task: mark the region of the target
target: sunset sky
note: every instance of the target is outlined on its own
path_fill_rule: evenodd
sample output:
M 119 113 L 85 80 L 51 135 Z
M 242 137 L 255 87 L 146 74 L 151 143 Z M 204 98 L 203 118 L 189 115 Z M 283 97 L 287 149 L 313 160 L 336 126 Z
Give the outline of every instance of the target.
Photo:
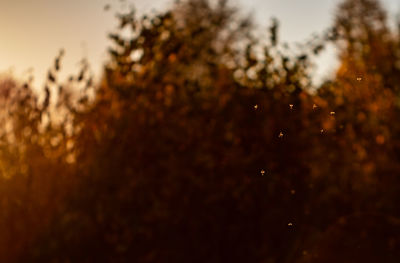
M 64 48 L 66 52 L 63 67 L 64 77 L 69 73 L 78 71 L 79 61 L 84 57 L 88 58 L 94 72 L 99 75 L 102 63 L 107 59 L 107 33 L 112 31 L 115 27 L 114 12 L 121 9 L 121 5 L 129 6 L 127 2 L 116 0 L 19 0 L 0 0 L 0 72 L 12 72 L 15 76 L 24 78 L 32 68 L 35 79 L 35 85 L 41 85 L 47 70 L 51 65 L 60 48 Z M 251 13 L 258 24 L 266 26 L 272 16 L 277 17 L 281 23 L 280 39 L 292 43 L 309 39 L 312 33 L 320 32 L 331 24 L 335 7 L 339 1 L 335 0 L 235 0 L 231 2 L 242 7 L 242 13 Z M 139 12 L 146 12 L 152 9 L 161 10 L 171 4 L 171 0 L 126 1 L 133 4 Z M 318 72 L 320 77 L 327 73 L 327 69 L 334 65 L 333 53 L 332 49 L 320 59 Z M 384 4 L 392 19 L 400 8 L 399 0 L 384 0 Z M 103 11 L 106 4 L 111 4 L 111 9 L 107 12 Z

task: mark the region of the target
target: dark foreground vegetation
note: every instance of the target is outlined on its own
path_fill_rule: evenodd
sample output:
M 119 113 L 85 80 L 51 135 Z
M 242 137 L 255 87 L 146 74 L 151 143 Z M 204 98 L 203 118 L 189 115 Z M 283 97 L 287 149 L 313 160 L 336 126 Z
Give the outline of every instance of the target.
M 269 262 L 400 262 L 400 32 L 388 26 L 384 10 L 376 0 L 346 0 L 338 8 L 333 26 L 298 50 L 283 48 L 279 41 L 277 21 L 273 21 L 269 30 L 261 34 L 253 28 L 250 19 L 244 19 L 224 1 L 189 0 L 174 6 L 169 10 L 149 17 L 137 18 L 133 12 L 119 14 L 120 31 L 110 35 L 114 43 L 100 83 L 93 83 L 86 64 L 82 66 L 82 72 L 64 83 L 57 80 L 63 53 L 58 56 L 49 72 L 47 84 L 42 93 L 36 93 L 30 84 L 4 77 L 0 85 L 0 170 L 0 262 Z M 312 61 L 328 44 L 335 45 L 340 54 L 340 65 L 332 79 L 316 87 L 311 81 Z

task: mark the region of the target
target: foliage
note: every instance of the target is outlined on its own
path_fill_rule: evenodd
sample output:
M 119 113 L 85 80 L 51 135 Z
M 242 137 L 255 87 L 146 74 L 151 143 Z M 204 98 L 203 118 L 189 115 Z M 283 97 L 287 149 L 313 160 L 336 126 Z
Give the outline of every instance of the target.
M 94 86 L 87 63 L 83 63 L 81 72 L 66 83 L 59 83 L 57 77 L 63 53 L 58 56 L 49 72 L 43 98 L 34 92 L 29 83 L 21 84 L 7 77 L 0 83 L 1 123 L 0 242 L 0 262 L 255 262 L 326 262 L 330 260 L 360 262 L 396 262 L 400 234 L 398 230 L 399 156 L 399 126 L 396 122 L 399 111 L 399 36 L 386 23 L 384 11 L 375 0 L 346 0 L 339 7 L 334 27 L 322 41 L 305 46 L 300 53 L 285 49 L 278 41 L 278 22 L 274 19 L 267 36 L 256 36 L 251 19 L 243 17 L 225 1 L 190 0 L 175 4 L 170 10 L 148 17 L 137 18 L 134 11 L 118 14 L 119 30 L 109 35 L 113 45 L 100 83 Z M 331 40 L 339 48 L 341 63 L 334 78 L 318 87 L 312 84 L 310 75 L 313 57 Z M 363 246 L 362 252 L 351 255 L 351 247 Z M 339 243 L 346 238 L 350 243 Z

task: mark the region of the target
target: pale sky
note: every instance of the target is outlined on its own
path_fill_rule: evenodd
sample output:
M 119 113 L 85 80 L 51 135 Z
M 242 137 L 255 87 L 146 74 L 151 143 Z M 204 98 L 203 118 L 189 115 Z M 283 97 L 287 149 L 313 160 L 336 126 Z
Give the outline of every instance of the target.
M 117 0 L 0 0 L 0 72 L 11 71 L 17 77 L 24 78 L 32 67 L 36 86 L 42 85 L 46 73 L 61 48 L 65 49 L 66 53 L 63 63 L 64 78 L 69 73 L 78 71 L 79 62 L 84 56 L 88 59 L 94 72 L 99 76 L 103 63 L 107 58 L 107 33 L 112 31 L 117 24 L 113 14 L 124 4 Z M 230 2 L 240 6 L 243 13 L 251 13 L 258 24 L 266 26 L 272 17 L 277 17 L 280 21 L 280 39 L 291 44 L 309 39 L 313 33 L 321 32 L 331 24 L 335 7 L 341 1 L 337 0 L 234 0 Z M 133 3 L 139 12 L 147 12 L 152 9 L 161 10 L 171 4 L 171 0 L 132 0 L 127 2 Z M 327 74 L 327 69 L 334 67 L 335 63 L 333 48 L 322 56 L 318 62 L 319 67 L 317 71 L 320 78 Z M 391 18 L 400 8 L 400 2 L 396 0 L 384 0 L 383 2 Z M 105 12 L 103 7 L 107 4 L 111 4 L 111 10 Z

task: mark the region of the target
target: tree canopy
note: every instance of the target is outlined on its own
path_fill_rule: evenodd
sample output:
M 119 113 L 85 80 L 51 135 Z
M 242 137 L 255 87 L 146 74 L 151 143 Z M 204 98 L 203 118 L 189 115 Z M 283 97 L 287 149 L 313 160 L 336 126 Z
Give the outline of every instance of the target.
M 385 11 L 377 0 L 345 0 L 338 7 L 334 23 L 318 43 L 305 45 L 301 51 L 286 48 L 279 41 L 279 24 L 276 19 L 261 37 L 252 22 L 226 1 L 186 0 L 156 14 L 140 17 L 132 10 L 117 14 L 119 30 L 110 34 L 112 45 L 99 83 L 94 82 L 88 64 L 83 61 L 81 72 L 63 84 L 57 78 L 64 52 L 60 52 L 50 70 L 42 93 L 36 93 L 30 83 L 4 77 L 0 85 L 0 169 L 0 262 L 342 262 L 396 262 L 400 259 L 399 202 L 400 183 L 398 159 L 400 155 L 399 95 L 400 45 L 399 32 L 388 26 Z M 330 42 L 337 47 L 340 63 L 334 77 L 318 86 L 312 82 L 312 64 L 320 50 Z

